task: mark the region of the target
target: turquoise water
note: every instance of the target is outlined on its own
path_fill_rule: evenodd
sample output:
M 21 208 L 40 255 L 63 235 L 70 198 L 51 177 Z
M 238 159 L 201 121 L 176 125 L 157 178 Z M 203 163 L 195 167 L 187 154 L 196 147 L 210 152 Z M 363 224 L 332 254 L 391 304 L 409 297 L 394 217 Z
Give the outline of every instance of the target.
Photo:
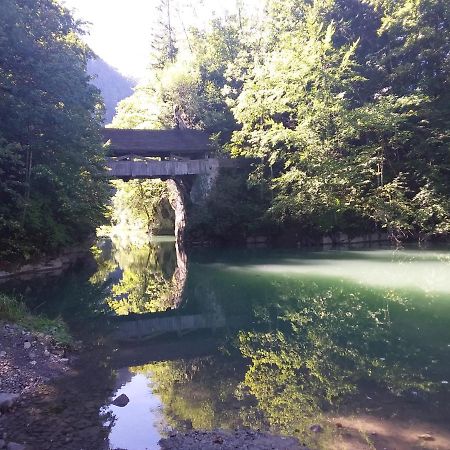
M 313 448 L 359 449 L 370 448 L 450 448 L 450 253 L 448 249 L 376 249 L 308 252 L 271 250 L 222 251 L 206 249 L 185 253 L 171 239 L 159 239 L 143 248 L 122 248 L 104 242 L 96 255 L 97 267 L 82 265 L 62 278 L 34 283 L 31 291 L 22 283 L 19 288 L 36 310 L 52 315 L 62 314 L 78 332 L 91 332 L 109 342 L 114 351 L 107 359 L 116 375 L 115 394 L 126 393 L 131 401 L 124 409 L 106 404 L 101 409 L 116 418 L 110 424 L 110 448 L 138 449 L 157 448 L 157 440 L 171 430 L 247 427 L 294 435 Z M 316 434 L 309 429 L 319 423 L 324 431 Z

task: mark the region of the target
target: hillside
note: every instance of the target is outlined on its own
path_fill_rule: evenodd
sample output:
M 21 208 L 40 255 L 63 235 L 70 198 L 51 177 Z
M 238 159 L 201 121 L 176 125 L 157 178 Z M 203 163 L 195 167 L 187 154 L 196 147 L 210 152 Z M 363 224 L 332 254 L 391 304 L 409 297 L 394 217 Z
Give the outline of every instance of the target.
M 136 83 L 135 81 L 123 75 L 116 69 L 108 64 L 103 60 L 99 58 L 88 62 L 88 72 L 93 78 L 93 84 L 101 90 L 104 100 L 106 108 L 105 120 L 105 124 L 110 124 L 115 113 L 115 109 L 119 101 L 129 96 L 133 93 L 133 89 Z

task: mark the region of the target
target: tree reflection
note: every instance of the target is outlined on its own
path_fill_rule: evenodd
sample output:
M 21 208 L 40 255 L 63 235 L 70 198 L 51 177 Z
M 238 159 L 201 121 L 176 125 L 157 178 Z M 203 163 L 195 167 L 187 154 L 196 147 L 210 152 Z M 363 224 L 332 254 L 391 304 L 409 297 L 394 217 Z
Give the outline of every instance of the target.
M 175 429 L 198 429 L 233 428 L 242 424 L 239 415 L 239 410 L 243 407 L 235 395 L 237 384 L 243 375 L 242 368 L 233 367 L 228 360 L 209 357 L 186 360 L 160 362 L 130 369 L 132 372 L 146 375 L 155 394 L 159 395 L 164 405 L 164 412 L 168 425 Z
M 446 355 L 450 334 L 447 325 L 450 318 L 449 302 L 444 303 L 439 295 L 398 290 L 369 288 L 332 278 L 256 277 L 225 271 L 214 279 L 198 268 L 215 289 L 214 298 L 225 311 L 239 313 L 235 305 L 251 306 L 252 312 L 247 319 L 247 325 L 236 331 L 229 330 L 222 343 L 223 356 L 200 360 L 157 363 L 138 369 L 149 376 L 156 391 L 162 398 L 169 424 L 178 428 L 189 422 L 196 428 L 232 427 L 243 425 L 296 435 L 311 443 L 309 427 L 331 413 L 347 398 L 358 399 L 362 405 L 367 404 L 367 387 L 391 395 L 395 402 L 406 392 L 444 393 L 441 381 L 447 377 L 449 366 Z M 317 447 L 328 445 L 331 431 L 325 427 L 321 444 L 313 443 Z M 230 286 L 242 295 L 230 306 Z
M 91 278 L 92 284 L 103 284 L 108 293 L 106 302 L 111 310 L 118 315 L 138 314 L 162 311 L 177 308 L 181 300 L 187 273 L 185 252 L 178 242 L 150 242 L 140 247 L 129 244 L 122 247 L 119 242 L 112 241 L 110 246 L 106 244 L 96 250 L 95 254 L 98 265 L 98 270 Z
M 267 317 L 276 315 L 271 324 L 272 331 L 241 331 L 238 336 L 238 345 L 242 355 L 251 361 L 242 384 L 258 401 L 257 407 L 272 428 L 287 432 L 297 429 L 305 434 L 311 424 L 351 394 L 358 394 L 362 382 L 369 383 L 397 395 L 408 390 L 435 392 L 440 389 L 440 377 L 429 370 L 431 362 L 443 359 L 431 328 L 425 329 L 426 315 L 421 317 L 419 310 L 413 314 L 415 308 L 409 297 L 398 292 L 364 289 L 337 282 L 330 285 L 323 279 L 321 282 L 302 282 L 275 284 L 274 298 L 282 299 L 278 302 L 260 307 L 258 313 L 262 322 L 267 322 Z M 421 331 L 414 336 L 408 335 L 410 326 L 420 324 Z M 441 326 L 448 338 L 449 334 L 444 325 L 448 317 L 448 307 L 446 318 L 436 322 L 433 326 Z M 410 325 L 405 326 L 401 318 L 409 314 Z

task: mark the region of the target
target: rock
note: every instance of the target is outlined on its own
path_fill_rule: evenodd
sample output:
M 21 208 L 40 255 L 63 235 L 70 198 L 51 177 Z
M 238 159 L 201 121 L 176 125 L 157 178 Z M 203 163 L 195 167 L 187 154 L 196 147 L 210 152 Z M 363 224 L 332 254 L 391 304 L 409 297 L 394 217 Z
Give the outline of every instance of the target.
M 29 358 L 33 360 L 36 358 L 36 352 L 33 352 L 33 351 L 29 353 Z
M 112 404 L 119 407 L 125 407 L 129 402 L 129 398 L 124 394 L 122 394 L 113 400 Z
M 6 449 L 9 450 L 26 450 L 26 447 L 24 445 L 12 442 L 9 442 L 7 445 Z
M 6 356 L 6 352 L 4 351 L 0 351 L 0 358 L 4 358 Z
M 6 412 L 12 408 L 16 402 L 18 400 L 19 396 L 18 394 L 6 393 L 0 393 L 0 412 Z
M 48 357 L 52 354 L 46 349 L 45 349 L 44 354 L 44 356 Z
M 31 361 L 30 360 L 30 364 L 33 366 L 37 364 L 37 361 L 35 360 Z
M 418 438 L 424 441 L 434 441 L 435 439 L 434 437 L 427 433 L 421 435 L 419 435 Z
M 30 349 L 32 345 L 29 341 L 25 341 L 24 344 L 24 349 L 26 349 L 26 350 Z
M 322 426 L 318 424 L 315 424 L 310 427 L 310 429 L 311 431 L 317 433 L 322 432 L 323 430 Z

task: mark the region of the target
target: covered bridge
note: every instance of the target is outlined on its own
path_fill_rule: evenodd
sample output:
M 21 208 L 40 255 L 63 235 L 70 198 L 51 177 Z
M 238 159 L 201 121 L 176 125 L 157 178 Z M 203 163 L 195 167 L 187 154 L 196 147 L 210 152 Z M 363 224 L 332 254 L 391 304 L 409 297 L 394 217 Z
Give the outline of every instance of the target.
M 206 175 L 216 171 L 221 166 L 230 166 L 230 160 L 222 160 L 212 157 L 214 147 L 208 133 L 197 130 L 178 129 L 168 130 L 143 130 L 106 128 L 102 130 L 104 143 L 108 145 L 107 152 L 107 165 L 110 177 L 126 179 L 137 178 L 174 178 L 187 175 Z

